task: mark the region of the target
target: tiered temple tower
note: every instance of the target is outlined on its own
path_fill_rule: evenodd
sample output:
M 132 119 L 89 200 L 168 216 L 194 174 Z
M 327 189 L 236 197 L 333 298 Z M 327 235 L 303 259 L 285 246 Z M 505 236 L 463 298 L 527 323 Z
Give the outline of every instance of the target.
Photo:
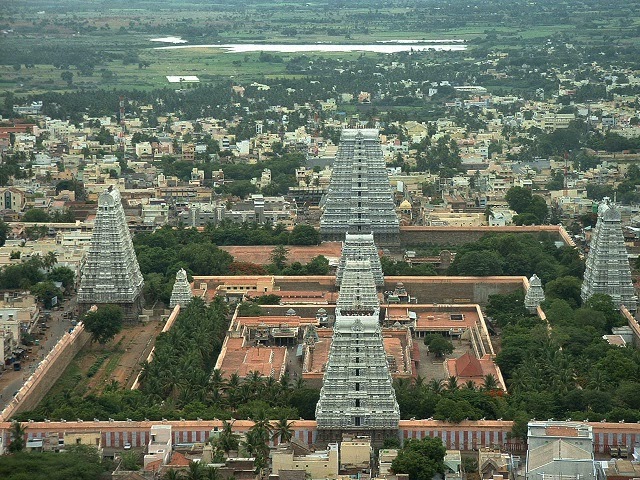
M 123 308 L 125 321 L 137 321 L 142 305 L 143 278 L 136 258 L 119 191 L 112 186 L 99 196 L 97 213 L 86 263 L 82 270 L 78 298 L 78 303 L 82 313 L 95 304 L 116 304 Z
M 387 437 L 397 437 L 400 414 L 383 345 L 379 320 L 380 306 L 369 260 L 357 261 L 347 260 L 336 308 L 334 332 L 319 402 L 316 408 L 316 417 L 318 428 L 318 444 L 340 441 L 343 433 L 370 436 L 374 444 L 380 446 Z
M 344 272 L 347 260 L 363 260 L 368 259 L 370 262 L 375 284 L 380 287 L 384 285 L 384 279 L 380 259 L 374 241 L 374 237 L 372 233 L 366 234 L 351 234 L 347 233 L 343 244 L 341 258 L 337 269 L 336 278 L 336 285 L 340 286 Z
M 191 288 L 187 278 L 187 274 L 184 269 L 180 269 L 176 274 L 176 279 L 174 283 L 170 300 L 170 308 L 173 309 L 178 304 L 182 307 L 184 307 L 190 303 L 193 296 Z
M 599 293 L 607 294 L 611 296 L 616 306 L 624 305 L 631 311 L 635 311 L 637 307 L 637 298 L 631 278 L 629 259 L 624 240 L 621 224 L 621 217 L 619 209 L 606 197 L 599 206 L 597 223 L 592 235 L 581 292 L 582 300 L 585 301 L 594 294 Z
M 541 281 L 539 277 L 535 274 L 529 279 L 529 287 L 525 295 L 524 305 L 530 313 L 535 313 L 539 305 L 545 300 L 545 296 Z
M 378 245 L 399 245 L 399 220 L 396 214 L 390 185 L 377 130 L 373 129 L 345 129 L 342 133 L 327 194 L 322 203 L 323 213 L 320 223 L 320 232 L 324 240 L 341 241 L 346 233 L 366 233 L 373 232 Z

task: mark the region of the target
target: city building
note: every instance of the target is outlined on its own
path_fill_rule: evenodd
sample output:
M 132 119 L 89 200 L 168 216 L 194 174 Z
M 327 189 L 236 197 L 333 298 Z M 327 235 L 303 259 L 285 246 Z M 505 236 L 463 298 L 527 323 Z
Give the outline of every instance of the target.
M 85 311 L 95 304 L 115 304 L 122 307 L 126 321 L 137 321 L 142 303 L 143 278 L 136 258 L 119 191 L 115 188 L 110 187 L 99 196 L 96 218 L 86 262 L 82 270 L 78 299 L 81 310 Z
M 303 455 L 297 455 L 291 445 L 278 449 L 272 453 L 272 474 L 279 474 L 283 471 L 303 470 L 310 479 L 334 479 L 338 478 L 338 444 L 334 443 L 329 443 L 325 451 L 320 451 Z
M 370 436 L 374 445 L 381 445 L 387 436 L 396 436 L 400 414 L 384 349 L 379 321 L 380 306 L 370 262 L 347 260 L 335 312 L 334 332 L 319 401 L 316 408 L 316 417 L 318 424 L 318 438 L 321 444 L 339 440 L 344 433 L 363 436 Z
M 377 245 L 397 244 L 399 240 L 399 220 L 395 211 L 391 188 L 379 139 L 378 131 L 374 129 L 344 129 L 333 166 L 333 170 L 327 194 L 321 205 L 323 212 L 320 223 L 320 232 L 325 240 L 341 241 L 346 233 L 366 233 L 373 232 Z
M 528 423 L 528 447 L 526 459 L 526 480 L 596 480 L 596 471 L 594 459 L 593 431 L 591 425 L 574 422 L 550 421 L 540 422 L 533 422 Z
M 621 215 L 619 209 L 606 197 L 599 205 L 597 223 L 592 235 L 581 292 L 583 302 L 588 300 L 593 294 L 600 293 L 610 295 L 616 306 L 625 305 L 629 311 L 635 311 L 637 307 L 637 298 L 632 281 L 628 254 L 624 241 L 623 231 L 621 225 Z

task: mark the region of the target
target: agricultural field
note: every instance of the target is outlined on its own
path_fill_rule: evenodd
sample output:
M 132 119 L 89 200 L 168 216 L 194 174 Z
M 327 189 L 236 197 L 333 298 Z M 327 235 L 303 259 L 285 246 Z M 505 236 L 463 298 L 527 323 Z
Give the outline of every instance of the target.
M 96 88 L 124 90 L 170 87 L 165 75 L 197 75 L 202 83 L 225 79 L 297 78 L 302 74 L 286 70 L 289 61 L 303 56 L 311 60 L 322 58 L 349 60 L 364 56 L 389 62 L 389 55 L 370 53 L 270 53 L 267 59 L 259 51 L 245 54 L 228 53 L 220 48 L 161 50 L 155 48 L 171 44 L 150 41 L 155 38 L 177 36 L 192 45 L 210 45 L 235 43 L 282 44 L 370 44 L 390 41 L 461 40 L 467 47 L 466 52 L 442 56 L 471 60 L 485 58 L 488 51 L 517 50 L 552 39 L 593 47 L 616 45 L 633 49 L 640 43 L 640 14 L 637 4 L 617 2 L 603 6 L 598 2 L 487 2 L 475 5 L 457 0 L 442 2 L 367 1 L 353 5 L 343 1 L 309 2 L 230 2 L 215 4 L 174 0 L 159 5 L 149 1 L 112 2 L 68 0 L 59 2 L 41 0 L 32 2 L 6 1 L 0 16 L 0 92 L 31 95 L 49 91 L 71 91 Z

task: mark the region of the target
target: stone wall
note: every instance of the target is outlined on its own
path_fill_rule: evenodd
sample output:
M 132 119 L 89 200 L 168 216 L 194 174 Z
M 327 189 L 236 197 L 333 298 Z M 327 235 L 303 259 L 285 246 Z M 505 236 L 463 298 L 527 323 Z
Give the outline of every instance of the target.
M 477 241 L 485 235 L 489 233 L 497 233 L 536 234 L 542 232 L 548 232 L 559 240 L 566 241 L 560 232 L 561 227 L 554 225 L 543 225 L 539 226 L 516 226 L 494 227 L 483 226 L 479 227 L 458 227 L 444 226 L 440 227 L 432 226 L 400 226 L 400 244 L 405 248 L 410 246 L 421 245 L 454 246 Z
M 450 276 L 408 277 L 404 276 L 392 277 L 385 277 L 384 291 L 393 290 L 398 282 L 402 282 L 410 296 L 417 298 L 418 303 L 424 304 L 431 303 L 456 304 L 466 304 L 470 303 L 484 305 L 488 302 L 488 296 L 496 294 L 506 294 L 524 288 L 526 277 L 464 277 Z
M 66 332 L 54 347 L 38 366 L 31 376 L 0 415 L 0 421 L 8 421 L 15 413 L 34 409 L 66 369 L 74 357 L 86 344 L 90 338 L 90 334 L 84 330 L 84 326 L 80 322 L 71 333 Z

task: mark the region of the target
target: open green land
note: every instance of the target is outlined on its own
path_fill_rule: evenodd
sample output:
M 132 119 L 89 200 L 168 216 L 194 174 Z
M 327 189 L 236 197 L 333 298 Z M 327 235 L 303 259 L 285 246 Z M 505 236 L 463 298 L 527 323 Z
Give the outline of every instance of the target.
M 306 54 L 271 54 L 267 62 L 259 53 L 233 54 L 217 49 L 154 50 L 163 43 L 151 42 L 152 37 L 179 36 L 193 44 L 248 43 L 340 43 L 365 44 L 391 40 L 466 40 L 469 51 L 456 57 L 485 58 L 487 52 L 499 50 L 516 51 L 536 45 L 542 47 L 548 38 L 596 48 L 615 45 L 632 48 L 640 44 L 640 13 L 637 5 L 619 1 L 604 5 L 594 0 L 581 2 L 486 2 L 475 4 L 455 0 L 448 3 L 436 2 L 369 1 L 352 4 L 343 1 L 305 2 L 230 2 L 213 4 L 202 1 L 185 2 L 177 0 L 167 2 L 133 1 L 94 2 L 41 0 L 33 2 L 8 1 L 0 14 L 1 43 L 0 56 L 0 93 L 37 94 L 48 91 L 67 91 L 102 88 L 112 90 L 151 89 L 170 86 L 165 75 L 197 75 L 204 83 L 222 79 L 300 78 L 301 73 L 286 67 L 292 60 L 328 58 L 349 61 L 359 58 L 361 54 L 332 54 L 313 52 Z M 383 62 L 390 62 L 391 55 L 366 54 Z

